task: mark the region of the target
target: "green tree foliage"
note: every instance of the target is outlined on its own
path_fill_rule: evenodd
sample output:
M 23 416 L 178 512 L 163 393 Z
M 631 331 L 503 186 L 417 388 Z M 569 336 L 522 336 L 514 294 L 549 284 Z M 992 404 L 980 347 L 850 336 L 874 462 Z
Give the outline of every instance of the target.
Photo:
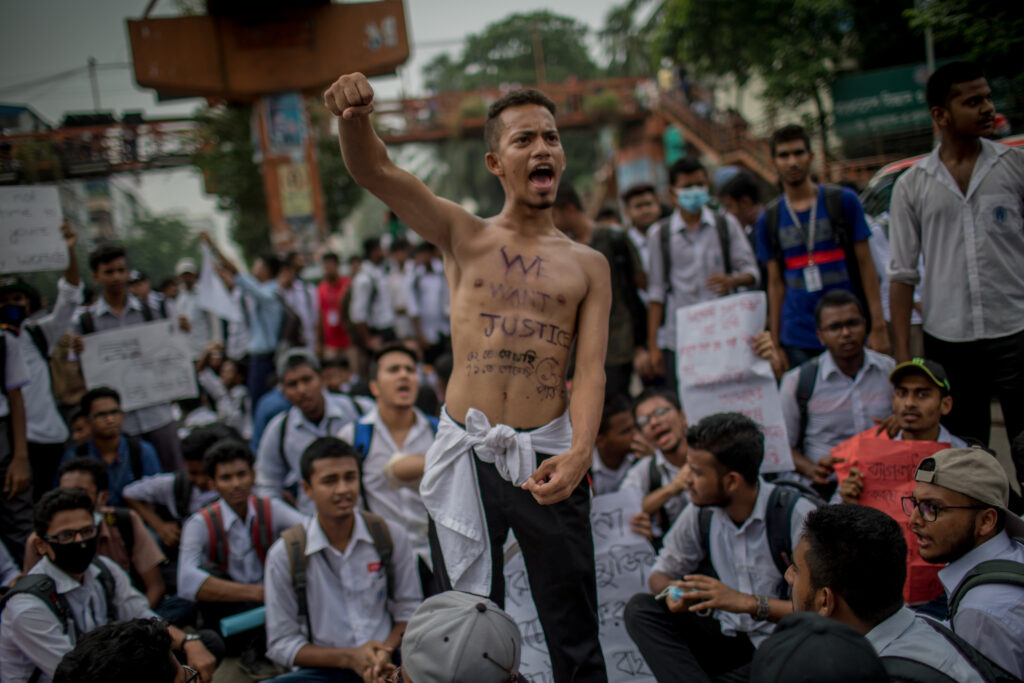
M 608 62 L 604 70 L 609 77 L 640 77 L 649 75 L 654 72 L 655 62 L 657 56 L 651 48 L 658 29 L 663 19 L 663 4 L 659 2 L 643 22 L 637 20 L 638 14 L 650 4 L 650 0 L 627 0 L 621 5 L 613 7 L 606 14 L 604 26 L 597 33 Z
M 163 278 L 174 276 L 174 269 L 178 260 L 185 257 L 197 258 L 199 254 L 199 236 L 193 233 L 188 225 L 179 219 L 155 216 L 136 222 L 128 232 L 129 236 L 120 242 L 126 251 L 129 268 L 143 271 L 150 279 L 155 288 Z M 79 262 L 83 271 L 88 271 L 87 260 Z

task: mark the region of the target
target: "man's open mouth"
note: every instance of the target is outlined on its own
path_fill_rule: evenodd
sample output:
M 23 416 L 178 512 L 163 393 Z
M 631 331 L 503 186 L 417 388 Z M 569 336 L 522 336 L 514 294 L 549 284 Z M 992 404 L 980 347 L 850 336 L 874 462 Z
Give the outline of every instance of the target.
M 548 165 L 540 165 L 529 173 L 529 180 L 532 186 L 539 190 L 550 190 L 554 182 L 554 169 Z

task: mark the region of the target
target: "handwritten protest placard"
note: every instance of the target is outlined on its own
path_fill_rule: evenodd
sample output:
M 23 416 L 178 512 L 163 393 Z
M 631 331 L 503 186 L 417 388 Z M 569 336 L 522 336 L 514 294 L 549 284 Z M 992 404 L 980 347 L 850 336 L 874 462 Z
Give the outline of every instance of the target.
M 121 398 L 121 409 L 128 411 L 198 395 L 194 368 L 186 337 L 176 331 L 174 321 L 163 320 L 90 334 L 84 337 L 85 348 L 81 356 L 82 370 L 87 387 L 108 386 L 118 391 Z
M 654 550 L 648 541 L 630 530 L 629 519 L 642 508 L 640 491 L 621 491 L 595 497 L 592 504 L 591 517 L 597 567 L 598 615 L 600 626 L 600 637 L 609 683 L 654 683 L 654 678 L 639 650 L 626 631 L 623 616 L 626 603 L 636 593 L 648 591 L 647 580 L 655 559 Z M 506 584 L 506 610 L 518 624 L 523 638 L 521 672 L 532 683 L 554 683 L 546 642 L 530 591 L 524 560 L 516 545 L 506 550 L 505 580 Z
M 830 454 L 844 460 L 834 466 L 839 482 L 844 481 L 855 466 L 860 472 L 864 487 L 859 502 L 884 512 L 897 521 L 903 530 L 908 545 L 907 578 L 904 588 L 904 600 L 911 604 L 926 602 L 938 596 L 943 590 L 937 575 L 941 566 L 928 563 L 920 557 L 915 536 L 910 528 L 910 519 L 903 513 L 901 498 L 912 494 L 915 484 L 913 479 L 918 463 L 938 451 L 950 447 L 949 443 L 893 440 L 886 435 L 876 436 L 874 427 L 834 447 Z
M 0 273 L 13 273 L 37 271 L 62 270 L 68 266 L 68 254 L 60 229 L 63 220 L 57 187 L 48 186 L 10 186 L 0 188 Z
M 750 347 L 753 337 L 764 330 L 766 315 L 766 300 L 764 292 L 749 292 L 681 308 L 677 312 L 677 368 L 680 396 L 688 421 L 692 423 L 708 415 L 721 412 L 738 412 L 748 416 L 761 426 L 765 434 L 765 455 L 761 470 L 765 473 L 793 470 L 792 456 L 783 419 L 776 380 L 768 361 L 758 358 Z

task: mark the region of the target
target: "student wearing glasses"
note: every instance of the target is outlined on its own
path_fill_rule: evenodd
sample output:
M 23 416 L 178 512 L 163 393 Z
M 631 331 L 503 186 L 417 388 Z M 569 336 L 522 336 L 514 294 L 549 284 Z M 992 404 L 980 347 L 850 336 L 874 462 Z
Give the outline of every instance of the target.
M 888 378 L 895 364 L 892 358 L 866 348 L 867 320 L 860 300 L 849 291 L 836 289 L 825 294 L 814 311 L 818 337 L 825 348 L 825 352 L 783 375 L 780 387 L 780 399 L 796 471 L 805 483 L 813 483 L 827 500 L 833 494 L 836 485 L 833 471 L 834 459 L 830 454 L 831 448 L 880 422 L 887 428 L 892 424 L 892 386 Z
M 92 513 L 93 502 L 84 491 L 76 489 L 56 489 L 44 495 L 34 509 L 35 545 L 44 558 L 10 590 L 0 621 L 0 679 L 7 683 L 22 683 L 30 680 L 45 683 L 50 681 L 61 659 L 84 634 L 117 620 L 155 617 L 145 596 L 132 587 L 128 575 L 112 560 L 96 555 L 97 529 Z M 201 672 L 203 681 L 211 681 L 217 661 L 205 643 L 216 649 L 218 639 L 213 633 L 188 635 L 169 624 L 166 629 L 175 651 L 183 652 L 189 665 Z

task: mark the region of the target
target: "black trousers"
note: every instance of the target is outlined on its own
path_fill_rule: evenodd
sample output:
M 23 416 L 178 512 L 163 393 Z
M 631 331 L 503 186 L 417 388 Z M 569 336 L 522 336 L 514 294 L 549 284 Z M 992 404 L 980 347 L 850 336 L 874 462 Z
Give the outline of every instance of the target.
M 943 421 L 952 434 L 962 437 L 972 437 L 988 445 L 991 425 L 991 400 L 996 396 L 1000 401 L 1010 443 L 1024 430 L 1024 331 L 1010 336 L 966 342 L 949 342 L 924 334 L 924 344 L 926 357 L 943 365 L 948 375 L 954 400 L 952 411 Z M 1024 473 L 1018 470 L 1018 478 Z
M 524 557 L 531 591 L 550 654 L 554 681 L 558 683 L 603 683 L 608 680 L 599 639 L 595 558 L 590 521 L 590 492 L 586 477 L 565 501 L 543 507 L 535 501 L 531 494 L 503 479 L 492 464 L 484 463 L 474 457 L 490 543 L 492 566 L 491 600 L 503 607 L 505 595 L 503 547 L 510 529 L 514 532 Z M 430 539 L 435 575 L 443 590 L 451 589 L 436 531 L 431 522 Z M 550 455 L 537 454 L 538 464 Z
M 702 617 L 690 612 L 672 613 L 664 602 L 656 600 L 649 592 L 634 595 L 627 604 L 624 615 L 627 631 L 638 647 L 658 683 L 710 683 L 714 681 L 744 681 L 749 675 L 749 664 L 756 649 L 746 635 L 727 636 L 722 633 L 719 621 L 712 617 Z
M 606 383 L 605 390 L 605 395 L 609 397 L 616 395 L 620 395 L 627 398 L 630 398 L 630 384 L 632 377 L 633 367 L 632 363 L 624 363 L 626 364 L 608 365 L 605 366 Z
M 29 462 L 32 475 L 32 493 L 33 503 L 38 502 L 42 495 L 54 487 L 56 476 L 60 461 L 65 451 L 65 444 L 61 443 L 56 444 L 32 442 L 28 442 Z

